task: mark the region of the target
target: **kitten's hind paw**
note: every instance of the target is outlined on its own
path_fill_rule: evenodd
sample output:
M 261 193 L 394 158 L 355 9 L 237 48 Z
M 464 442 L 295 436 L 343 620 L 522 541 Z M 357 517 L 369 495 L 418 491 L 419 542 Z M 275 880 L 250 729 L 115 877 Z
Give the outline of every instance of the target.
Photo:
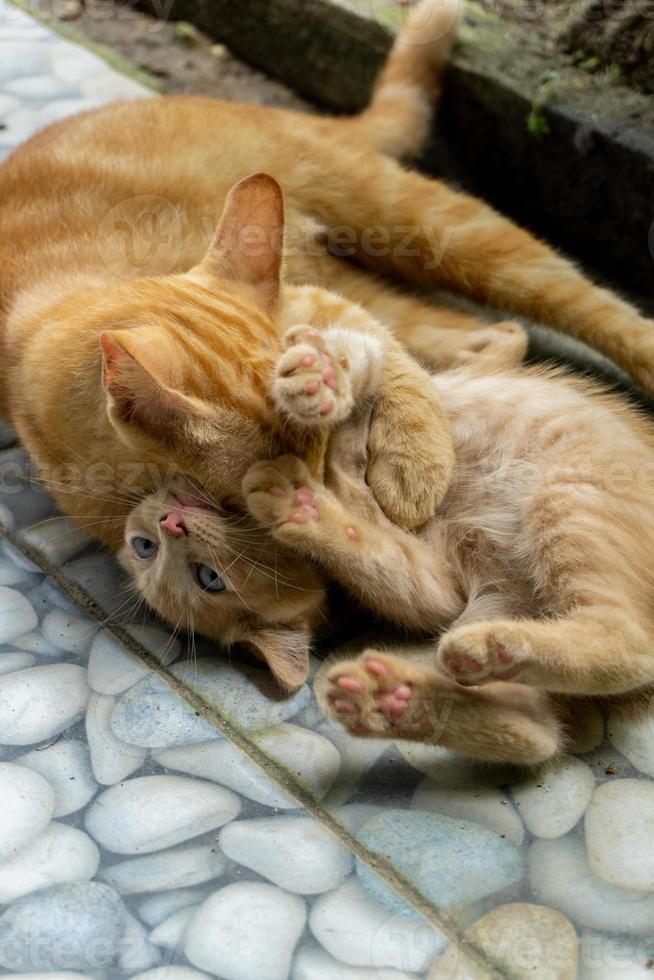
M 273 384 L 273 394 L 280 411 L 303 426 L 332 426 L 345 419 L 352 410 L 354 402 L 350 379 L 347 357 L 331 355 L 320 332 L 306 326 L 295 326 L 288 331 L 284 339 L 286 350 L 276 366 L 276 374 Z
M 375 651 L 368 651 L 354 660 L 342 661 L 331 668 L 327 676 L 327 712 L 332 719 L 337 721 L 353 734 L 361 736 L 436 741 L 442 729 L 442 701 L 453 686 L 433 670 L 412 664 L 404 658 Z
M 525 681 L 524 672 L 530 659 L 531 647 L 527 640 L 521 636 L 519 624 L 488 623 L 475 623 L 457 628 L 443 636 L 438 647 L 437 659 L 442 668 L 461 685 L 472 686 L 498 680 L 507 681 L 518 680 Z

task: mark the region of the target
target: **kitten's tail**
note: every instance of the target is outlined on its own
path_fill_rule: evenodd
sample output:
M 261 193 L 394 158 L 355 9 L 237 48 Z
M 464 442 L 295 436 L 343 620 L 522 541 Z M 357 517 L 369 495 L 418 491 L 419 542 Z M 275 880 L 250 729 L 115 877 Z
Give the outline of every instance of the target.
M 406 8 L 406 19 L 376 83 L 370 104 L 360 115 L 348 121 L 350 134 L 359 140 L 367 142 L 379 151 L 398 159 L 411 159 L 419 153 L 427 139 L 435 105 L 440 97 L 443 72 L 451 51 L 462 13 L 462 0 L 423 0 L 418 5 Z

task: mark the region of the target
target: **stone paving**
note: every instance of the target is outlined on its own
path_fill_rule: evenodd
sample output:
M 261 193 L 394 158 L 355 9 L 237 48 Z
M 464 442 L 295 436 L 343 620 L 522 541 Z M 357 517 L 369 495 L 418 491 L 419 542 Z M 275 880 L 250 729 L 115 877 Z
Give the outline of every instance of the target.
M 133 605 L 117 564 L 60 517 L 6 426 L 0 433 L 0 520 L 5 531 L 0 565 L 0 973 L 59 977 L 263 980 L 453 980 L 492 976 L 551 978 L 643 978 L 651 976 L 654 936 L 654 720 L 609 719 L 608 739 L 598 712 L 582 756 L 568 756 L 528 777 L 508 768 L 476 767 L 437 749 L 351 739 L 321 717 L 309 683 L 286 702 L 267 698 L 265 672 L 244 662 L 220 660 L 200 637 L 191 648 Z M 0 5 L 0 152 L 4 154 L 47 122 L 114 98 L 149 94 L 132 81 L 13 8 Z

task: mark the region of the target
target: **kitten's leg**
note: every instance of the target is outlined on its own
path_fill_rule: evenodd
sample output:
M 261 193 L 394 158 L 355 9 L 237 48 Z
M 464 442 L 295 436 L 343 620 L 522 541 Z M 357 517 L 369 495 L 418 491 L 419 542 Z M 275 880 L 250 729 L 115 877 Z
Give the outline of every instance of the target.
M 530 765 L 542 762 L 561 751 L 564 741 L 563 728 L 554 705 L 545 694 L 531 689 L 496 683 L 483 689 L 464 689 L 432 669 L 413 663 L 402 657 L 374 651 L 367 651 L 354 660 L 345 660 L 331 667 L 323 680 L 317 678 L 316 691 L 320 705 L 329 718 L 340 722 L 351 734 L 372 738 L 399 739 L 442 746 L 470 758 L 493 762 L 510 762 Z
M 432 517 L 445 494 L 451 478 L 454 457 L 450 426 L 430 377 L 367 311 L 338 295 L 317 287 L 285 287 L 282 325 L 292 329 L 296 323 L 308 323 L 324 336 L 331 335 L 341 353 L 352 366 L 359 364 L 359 398 L 371 393 L 377 387 L 377 396 L 371 421 L 368 446 L 370 461 L 366 478 L 376 499 L 389 519 L 402 527 L 414 527 L 424 523 Z M 372 343 L 383 344 L 381 376 L 368 370 L 360 353 L 348 352 L 346 341 L 349 334 L 355 348 L 367 349 Z
M 316 215 L 328 225 L 347 223 L 358 259 L 372 269 L 426 285 L 441 284 L 475 298 L 488 305 L 531 318 L 583 340 L 617 362 L 646 390 L 654 394 L 654 324 L 640 316 L 634 307 L 585 278 L 572 263 L 479 200 L 453 190 L 441 183 L 404 170 L 383 156 L 362 155 L 359 160 L 348 160 L 347 171 L 335 151 L 325 163 L 330 178 L 307 200 Z M 385 248 L 369 246 L 371 228 L 383 230 Z M 348 209 L 344 217 L 342 187 L 348 185 Z
M 244 479 L 243 490 L 249 512 L 271 531 L 274 538 L 286 547 L 316 560 L 337 580 L 363 601 L 367 607 L 407 627 L 432 631 L 457 617 L 464 605 L 452 570 L 435 549 L 380 517 L 375 522 L 350 514 L 330 491 L 312 479 L 305 464 L 294 456 L 283 456 L 276 460 L 258 463 L 251 467 Z
M 384 349 L 381 339 L 375 336 L 332 328 L 320 332 L 308 326 L 296 326 L 287 331 L 284 340 L 286 351 L 277 363 L 272 389 L 278 409 L 299 425 L 308 426 L 333 427 L 351 414 L 356 404 L 360 404 L 377 391 L 383 371 Z
M 607 695 L 624 693 L 654 682 L 654 629 L 640 624 L 636 618 L 617 606 L 584 606 L 564 618 L 549 620 L 500 620 L 476 623 L 453 629 L 441 639 L 438 650 L 438 660 L 441 666 L 462 685 L 476 685 L 495 680 L 514 681 L 554 692 L 584 695 Z

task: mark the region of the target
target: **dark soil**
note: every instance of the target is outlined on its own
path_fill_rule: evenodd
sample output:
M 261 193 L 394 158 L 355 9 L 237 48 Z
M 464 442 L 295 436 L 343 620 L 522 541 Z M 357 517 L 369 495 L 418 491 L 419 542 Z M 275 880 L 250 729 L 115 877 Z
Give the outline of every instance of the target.
M 251 102 L 309 111 L 310 107 L 287 87 L 245 64 L 232 55 L 225 46 L 215 43 L 185 22 L 166 22 L 127 7 L 118 7 L 112 3 L 69 4 L 66 0 L 59 9 L 74 30 L 93 41 L 107 46 L 136 66 L 155 77 L 160 92 L 174 94 L 183 93 L 204 94 L 232 101 Z M 55 14 L 58 6 L 53 5 Z

